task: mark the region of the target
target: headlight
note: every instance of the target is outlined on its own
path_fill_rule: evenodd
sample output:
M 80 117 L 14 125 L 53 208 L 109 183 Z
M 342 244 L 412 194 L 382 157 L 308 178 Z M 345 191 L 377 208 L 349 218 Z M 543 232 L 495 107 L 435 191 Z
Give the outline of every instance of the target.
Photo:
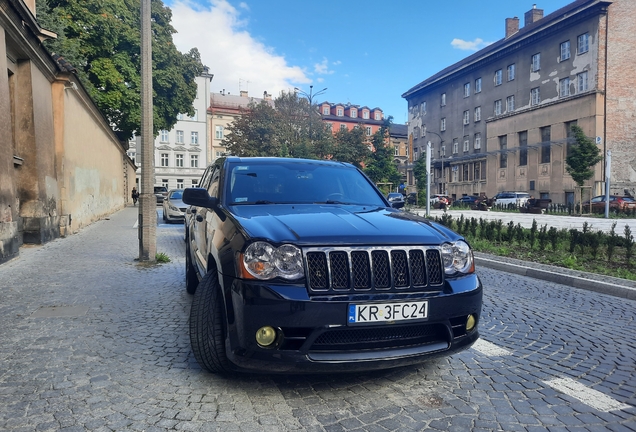
M 258 279 L 271 279 L 277 277 L 281 277 L 287 279 L 296 279 L 304 275 L 302 256 L 301 250 L 295 246 L 291 245 L 283 245 L 277 248 L 265 242 L 256 242 L 249 245 L 243 255 L 243 263 L 244 267 L 250 275 Z
M 446 274 L 465 273 L 472 273 L 474 270 L 474 260 L 472 252 L 470 248 L 466 242 L 461 240 L 451 243 L 447 243 L 443 244 L 441 249 L 444 268 Z
M 169 205 L 170 210 L 177 212 L 180 212 L 180 210 L 176 207 L 172 205 Z

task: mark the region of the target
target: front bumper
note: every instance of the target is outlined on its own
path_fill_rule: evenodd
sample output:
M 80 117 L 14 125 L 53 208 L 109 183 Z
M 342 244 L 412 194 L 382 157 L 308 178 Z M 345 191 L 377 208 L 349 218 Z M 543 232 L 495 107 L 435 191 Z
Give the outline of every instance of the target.
M 227 356 L 238 370 L 271 373 L 341 372 L 382 369 L 415 364 L 431 358 L 450 355 L 470 347 L 479 337 L 477 327 L 467 332 L 465 325 L 467 317 L 470 313 L 479 321 L 481 312 L 483 288 L 478 277 L 473 274 L 445 282 L 443 290 L 432 292 L 418 292 L 365 295 L 361 294 L 314 297 L 310 298 L 304 285 L 283 285 L 234 279 L 225 282 L 231 282 L 226 307 L 228 321 Z M 388 322 L 359 325 L 347 325 L 348 304 L 405 302 L 428 300 L 429 314 L 427 320 Z M 275 327 L 280 336 L 274 348 L 262 348 L 255 342 L 256 331 L 263 326 Z

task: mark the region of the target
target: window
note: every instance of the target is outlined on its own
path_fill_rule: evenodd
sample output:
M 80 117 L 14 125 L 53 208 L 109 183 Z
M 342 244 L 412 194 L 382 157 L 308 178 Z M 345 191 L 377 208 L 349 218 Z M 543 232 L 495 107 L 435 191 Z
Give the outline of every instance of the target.
M 182 179 L 177 179 L 176 181 L 176 185 L 177 189 L 183 189 L 184 187 L 184 180 Z
M 474 136 L 474 149 L 478 150 L 479 149 L 481 148 L 481 135 L 480 133 L 476 133 Z
M 394 156 L 399 156 L 399 149 L 396 145 L 396 147 L 394 147 Z
M 463 139 L 463 151 L 464 153 L 469 152 L 470 148 L 470 145 L 469 136 L 465 135 Z
M 577 74 L 577 92 L 580 93 L 584 92 L 588 90 L 588 78 L 587 80 L 588 75 L 587 71 Z
M 425 101 L 421 103 L 420 108 L 420 113 L 421 115 L 425 115 L 426 113 L 426 103 Z
M 180 130 L 177 130 L 176 133 L 176 143 L 181 144 L 185 143 L 184 142 L 184 131 Z
M 169 138 L 168 131 L 166 130 L 161 130 L 160 133 L 160 141 L 163 142 L 169 142 Z
M 323 112 L 322 110 L 323 115 L 329 115 L 330 111 L 329 107 L 325 106 L 324 108 L 323 106 Z
M 444 118 L 442 118 L 440 124 L 440 131 L 445 131 L 446 129 L 446 119 Z
M 463 123 L 464 125 L 468 125 L 470 121 L 469 118 L 469 111 L 467 110 L 466 109 L 463 113 Z
M 532 72 L 536 72 L 540 70 L 540 53 L 539 53 L 532 55 L 531 66 L 531 70 Z
M 465 83 L 464 86 L 464 97 L 469 97 L 470 95 L 470 83 Z
M 539 105 L 540 101 L 540 91 L 539 87 L 538 87 L 531 89 L 531 105 L 534 106 Z
M 476 107 L 474 111 L 474 121 L 477 122 L 481 120 L 481 107 L 479 106 L 480 107 Z
M 494 81 L 495 86 L 498 86 L 502 84 L 502 70 L 500 69 L 495 72 Z
M 501 115 L 502 111 L 502 100 L 500 99 L 501 100 L 496 100 L 494 103 L 494 114 L 497 115 Z
M 328 122 L 326 125 L 327 125 L 327 129 L 330 131 L 332 131 L 333 127 L 333 123 Z
M 194 115 L 190 118 L 192 121 L 197 121 L 198 119 L 198 110 L 195 109 L 194 111 Z
M 166 187 L 167 189 L 169 185 L 168 179 L 162 179 L 162 186 Z
M 343 109 L 341 108 L 337 108 L 337 116 L 343 116 Z
M 365 110 L 363 112 L 363 119 L 369 119 L 369 111 Z
M 566 60 L 570 58 L 570 40 L 563 42 L 560 45 L 560 61 L 562 61 Z
M 541 138 L 541 163 L 550 163 L 550 155 L 551 127 L 549 126 L 540 128 Z
M 507 135 L 499 136 L 500 156 L 499 158 L 500 160 L 500 168 L 507 168 L 507 137 Z
M 191 155 L 190 162 L 190 167 L 193 168 L 197 168 L 199 167 L 198 160 L 198 155 L 194 154 L 195 155 Z
M 585 34 L 579 35 L 577 39 L 577 54 L 581 54 L 586 53 L 589 49 L 589 35 L 590 34 L 586 33 Z
M 160 157 L 161 159 L 161 167 L 168 167 L 169 165 L 169 157 L 168 153 L 161 153 Z
M 179 113 L 177 116 L 177 120 L 184 120 L 185 116 L 183 113 Z
M 369 126 L 368 126 L 365 128 L 366 132 L 366 136 L 371 136 L 372 134 L 372 128 Z
M 479 180 L 480 178 L 480 166 L 481 166 L 480 162 L 476 162 L 473 166 L 474 166 L 474 178 L 475 180 Z
M 482 84 L 482 80 L 481 78 L 477 78 L 475 81 L 475 88 L 474 92 L 476 93 L 480 93 L 481 92 Z
M 191 187 L 197 187 L 198 185 L 198 179 L 192 179 L 191 182 Z
M 347 129 L 347 128 L 346 124 L 340 124 L 340 131 L 346 131 Z
M 528 158 L 527 139 L 528 134 L 526 130 L 518 133 L 519 141 L 519 166 L 526 166 Z
M 457 154 L 459 150 L 458 143 L 458 139 L 454 137 L 452 145 L 452 150 L 453 154 Z
M 446 156 L 445 147 L 446 146 L 442 145 L 440 147 L 440 156 Z
M 184 165 L 184 155 L 182 154 L 176 154 L 175 157 L 175 166 L 178 167 L 183 167 Z
M 512 65 L 508 65 L 507 70 L 507 80 L 509 81 L 513 81 L 515 78 L 515 64 L 510 64 Z
M 570 95 L 570 81 L 569 77 L 567 78 L 561 79 L 559 82 L 559 93 L 560 97 L 565 97 Z
M 357 110 L 355 109 L 351 109 L 350 114 L 350 115 L 352 118 L 356 118 L 357 116 Z
M 223 139 L 224 126 L 216 125 L 215 128 L 215 139 Z
M 194 131 L 192 131 L 191 134 L 191 144 L 194 145 L 198 145 L 199 143 L 199 137 L 198 132 Z
M 446 93 L 442 93 L 441 96 L 441 106 L 445 106 L 446 104 Z
M 381 121 L 381 113 L 377 112 L 373 115 L 375 116 L 375 120 L 379 121 L 380 119 Z
M 510 113 L 510 112 L 514 111 L 515 107 L 515 99 L 514 95 L 510 95 L 512 96 L 508 96 L 506 100 L 506 112 Z

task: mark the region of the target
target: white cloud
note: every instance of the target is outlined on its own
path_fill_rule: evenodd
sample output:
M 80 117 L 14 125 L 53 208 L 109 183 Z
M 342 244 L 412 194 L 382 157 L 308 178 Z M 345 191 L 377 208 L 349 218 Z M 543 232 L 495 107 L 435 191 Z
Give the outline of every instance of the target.
M 273 49 L 256 40 L 245 30 L 246 22 L 241 16 L 239 11 L 225 0 L 210 0 L 203 6 L 188 0 L 177 0 L 170 7 L 173 12 L 171 24 L 178 31 L 172 36 L 177 48 L 182 52 L 186 52 L 195 47 L 199 50 L 203 64 L 209 67 L 213 76 L 212 89 L 225 89 L 233 94 L 238 94 L 240 80 L 240 90 L 248 90 L 251 96 L 262 97 L 264 91 L 276 96 L 283 90 L 287 91 L 298 85 L 312 82 L 300 67 L 288 65 L 284 57 L 274 53 Z M 239 7 L 244 11 L 249 9 L 245 3 L 241 3 Z
M 472 41 L 466 41 L 458 38 L 454 38 L 451 42 L 451 44 L 454 48 L 462 50 L 477 51 L 491 44 L 493 42 L 484 42 L 481 38 L 477 38 Z
M 323 58 L 322 62 L 318 63 L 314 65 L 314 72 L 320 75 L 330 75 L 334 73 L 334 71 L 329 69 L 329 63 L 327 59 Z

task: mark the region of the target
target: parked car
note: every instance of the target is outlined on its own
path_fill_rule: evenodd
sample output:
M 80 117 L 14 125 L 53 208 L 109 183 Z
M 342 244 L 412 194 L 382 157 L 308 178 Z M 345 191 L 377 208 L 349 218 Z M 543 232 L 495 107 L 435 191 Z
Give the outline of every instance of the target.
M 468 206 L 473 206 L 478 204 L 481 200 L 481 198 L 476 196 L 468 195 L 457 199 L 453 202 L 453 206 L 461 206 L 459 205 Z
M 163 200 L 162 204 L 163 208 L 163 220 L 168 222 L 175 221 L 179 221 L 183 222 L 185 219 L 185 214 L 187 206 L 182 202 L 183 189 L 173 189 L 168 192 L 167 197 Z
M 186 229 L 186 291 L 193 295 L 190 316 L 190 338 L 194 356 L 203 369 L 214 372 L 250 371 L 268 373 L 298 373 L 373 370 L 419 363 L 429 358 L 449 355 L 466 349 L 478 339 L 483 287 L 475 272 L 472 250 L 462 237 L 439 223 L 394 208 L 363 171 L 348 163 L 300 159 L 220 157 L 205 170 L 199 188 L 186 188 L 182 199 L 195 212 Z
M 407 194 L 406 200 L 407 204 L 413 205 L 417 204 L 417 193 L 415 192 L 411 192 Z
M 431 195 L 430 204 L 432 208 L 444 208 L 451 204 L 451 198 L 445 195 L 440 195 L 434 194 L 436 195 Z
M 530 200 L 530 194 L 526 192 L 501 192 L 494 196 L 494 205 L 503 206 L 508 206 L 512 204 L 518 207 L 524 206 L 529 198 Z
M 168 191 L 167 187 L 163 186 L 154 186 L 154 196 L 155 194 L 157 200 L 157 204 L 161 204 L 163 203 L 163 199 L 167 196 L 168 192 Z
M 393 208 L 403 208 L 405 204 L 404 195 L 401 193 L 390 193 L 387 195 L 387 199 Z
M 633 197 L 610 195 L 609 205 L 610 211 L 619 212 L 631 211 L 636 208 L 636 201 Z M 593 197 L 591 200 L 591 211 L 595 213 L 603 213 L 605 210 L 605 195 Z M 583 211 L 588 211 L 590 208 L 590 200 L 588 200 L 583 203 Z

